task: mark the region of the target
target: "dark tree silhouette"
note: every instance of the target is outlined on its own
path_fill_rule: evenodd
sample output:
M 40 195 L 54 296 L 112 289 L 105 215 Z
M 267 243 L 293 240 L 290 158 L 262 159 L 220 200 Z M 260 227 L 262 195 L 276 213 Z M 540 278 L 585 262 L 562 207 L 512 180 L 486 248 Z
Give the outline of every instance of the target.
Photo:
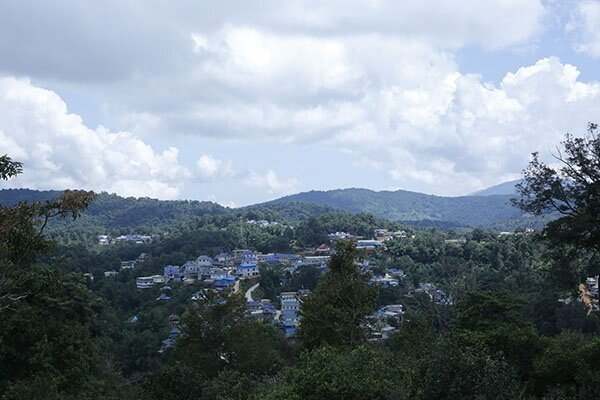
M 600 139 L 597 135 L 598 123 L 589 123 L 586 135 L 579 138 L 567 133 L 565 140 L 560 144 L 554 157 L 560 166 L 555 167 L 547 164 L 540 160 L 538 153 L 533 153 L 531 162 L 523 172 L 523 181 L 516 186 L 521 198 L 513 199 L 513 204 L 533 215 L 554 214 L 559 217 L 546 225 L 545 234 L 548 238 L 556 242 L 600 250 Z

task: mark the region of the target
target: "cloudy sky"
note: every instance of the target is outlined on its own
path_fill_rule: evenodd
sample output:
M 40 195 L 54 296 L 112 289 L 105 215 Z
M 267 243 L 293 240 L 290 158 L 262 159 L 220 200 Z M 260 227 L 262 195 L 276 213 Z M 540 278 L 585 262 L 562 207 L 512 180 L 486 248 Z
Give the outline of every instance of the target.
M 589 120 L 600 121 L 600 1 L 536 0 L 383 0 L 273 1 L 61 0 L 49 1 L 7 0 L 0 2 L 0 151 L 24 162 L 26 173 L 3 186 L 45 189 L 83 188 L 134 196 L 211 200 L 236 207 L 300 191 L 349 187 L 410 190 L 455 196 L 518 177 L 533 150 L 548 156 L 565 132 L 581 133 Z

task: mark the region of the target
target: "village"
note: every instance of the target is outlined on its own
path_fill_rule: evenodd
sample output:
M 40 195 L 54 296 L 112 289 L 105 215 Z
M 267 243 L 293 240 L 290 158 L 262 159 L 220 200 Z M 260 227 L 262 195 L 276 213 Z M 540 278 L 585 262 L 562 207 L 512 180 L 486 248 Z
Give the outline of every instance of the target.
M 294 340 L 301 322 L 301 311 L 303 302 L 310 294 L 310 290 L 302 287 L 292 291 L 282 291 L 275 299 L 261 298 L 260 279 L 262 269 L 275 266 L 288 275 L 299 274 L 303 269 L 314 268 L 321 274 L 327 271 L 329 262 L 338 241 L 351 241 L 361 256 L 354 261 L 362 272 L 368 276 L 370 284 L 381 289 L 391 289 L 403 287 L 406 299 L 418 295 L 425 295 L 432 303 L 442 306 L 449 306 L 454 303 L 451 296 L 432 282 L 423 282 L 413 285 L 407 281 L 407 276 L 400 266 L 381 268 L 377 261 L 387 251 L 386 244 L 389 240 L 412 240 L 413 236 L 404 231 L 391 231 L 382 228 L 374 230 L 371 238 L 359 237 L 346 232 L 332 232 L 328 234 L 328 241 L 315 248 L 309 248 L 293 253 L 263 253 L 249 249 L 236 249 L 211 256 L 202 254 L 180 265 L 164 265 L 160 274 L 135 276 L 136 290 L 145 291 L 150 289 L 159 290 L 155 302 L 170 302 L 174 292 L 183 287 L 197 288 L 189 298 L 190 302 L 204 301 L 212 295 L 223 299 L 233 294 L 240 294 L 244 298 L 247 318 L 277 326 L 288 340 Z M 367 317 L 363 327 L 370 342 L 386 340 L 401 328 L 406 309 L 404 303 L 381 304 L 376 311 Z M 112 238 L 106 234 L 98 237 L 98 244 L 103 246 L 121 243 L 144 244 L 154 240 L 151 236 L 131 234 Z M 590 309 L 598 310 L 598 277 L 590 277 L 582 288 L 582 294 L 578 300 L 586 303 Z M 170 334 L 163 342 L 159 352 L 164 352 L 174 346 L 180 333 L 179 316 L 172 313 L 168 319 Z M 104 272 L 104 278 L 114 278 L 122 271 L 132 270 L 148 259 L 149 254 L 141 253 L 135 260 L 122 260 L 117 269 Z M 461 245 L 465 243 L 465 238 L 445 239 L 446 245 Z M 264 227 L 276 224 L 271 222 L 250 220 L 246 223 Z M 84 275 L 89 279 L 94 279 L 89 273 Z M 500 233 L 500 238 L 508 233 Z
M 384 272 L 374 266 L 373 259 L 385 252 L 387 241 L 393 239 L 404 240 L 410 238 L 406 231 L 391 232 L 386 229 L 375 229 L 372 238 L 359 237 L 345 232 L 331 232 L 328 236 L 328 241 L 315 248 L 305 249 L 295 253 L 263 253 L 247 249 L 236 249 L 211 256 L 203 254 L 180 265 L 163 265 L 162 274 L 135 276 L 135 286 L 139 291 L 158 290 L 156 302 L 170 302 L 175 291 L 182 287 L 197 287 L 190 298 L 190 302 L 201 301 L 214 294 L 223 298 L 232 294 L 244 295 L 247 318 L 274 325 L 280 328 L 287 339 L 294 340 L 301 321 L 301 310 L 303 301 L 311 290 L 303 288 L 293 291 L 284 291 L 279 294 L 276 301 L 266 298 L 257 298 L 255 293 L 260 292 L 260 269 L 275 266 L 291 276 L 312 267 L 322 273 L 327 271 L 330 258 L 335 252 L 337 241 L 352 241 L 361 257 L 355 261 L 362 271 L 367 274 L 371 285 L 383 288 L 398 288 L 406 277 L 405 273 L 398 267 L 386 268 Z M 364 327 L 371 341 L 385 340 L 400 328 L 405 310 L 403 304 L 385 304 L 368 317 Z M 151 242 L 153 237 L 131 233 L 113 238 L 107 235 L 98 235 L 98 245 L 105 246 L 123 243 L 141 244 Z M 103 272 L 106 279 L 115 278 L 121 271 L 135 271 L 136 267 L 148 259 L 149 254 L 141 253 L 135 260 L 123 260 L 116 269 Z M 414 289 L 414 293 L 424 293 L 441 304 L 451 302 L 448 296 L 429 282 Z M 159 351 L 163 352 L 173 346 L 180 333 L 178 315 L 170 315 L 168 322 L 171 331 Z M 274 224 L 267 221 L 252 221 L 247 223 L 264 227 Z M 87 279 L 93 279 L 92 274 L 86 273 Z

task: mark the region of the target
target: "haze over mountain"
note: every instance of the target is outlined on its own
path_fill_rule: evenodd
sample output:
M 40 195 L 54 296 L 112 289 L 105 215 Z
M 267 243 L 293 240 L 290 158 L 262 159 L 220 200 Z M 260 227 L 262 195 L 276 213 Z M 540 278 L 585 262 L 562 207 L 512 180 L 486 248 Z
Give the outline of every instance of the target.
M 504 195 L 509 195 L 513 196 L 517 193 L 516 189 L 516 185 L 521 181 L 519 180 L 512 180 L 495 185 L 475 192 L 470 195 L 479 196 Z

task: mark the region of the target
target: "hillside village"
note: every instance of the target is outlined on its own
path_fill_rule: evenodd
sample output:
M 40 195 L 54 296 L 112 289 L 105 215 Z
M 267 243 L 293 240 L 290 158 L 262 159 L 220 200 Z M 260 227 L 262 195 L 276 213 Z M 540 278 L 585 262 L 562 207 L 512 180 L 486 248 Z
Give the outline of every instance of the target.
M 279 326 L 286 338 L 294 338 L 301 320 L 300 312 L 303 300 L 311 291 L 302 288 L 292 292 L 282 292 L 277 303 L 265 298 L 254 298 L 253 293 L 259 287 L 261 267 L 277 265 L 287 274 L 295 274 L 306 268 L 315 268 L 322 273 L 327 270 L 330 257 L 335 251 L 335 246 L 338 241 L 352 241 L 363 256 L 357 262 L 363 272 L 370 276 L 370 283 L 375 286 L 394 288 L 398 287 L 406 276 L 400 268 L 390 268 L 375 274 L 370 267 L 373 256 L 385 252 L 385 242 L 394 239 L 405 239 L 409 237 L 407 231 L 391 231 L 381 228 L 373 230 L 373 237 L 368 239 L 345 232 L 333 232 L 328 235 L 329 241 L 315 248 L 305 249 L 297 253 L 271 253 L 265 254 L 248 249 L 237 249 L 212 256 L 202 255 L 181 265 L 165 265 L 161 274 L 135 277 L 136 288 L 140 290 L 159 289 L 160 295 L 156 298 L 156 302 L 169 302 L 172 294 L 182 286 L 193 286 L 199 289 L 189 298 L 190 302 L 206 299 L 208 293 L 226 296 L 244 291 L 248 318 Z M 368 317 L 368 322 L 365 326 L 371 340 L 388 339 L 400 326 L 404 312 L 402 304 L 388 304 L 379 308 L 375 313 Z M 98 245 L 104 246 L 126 242 L 134 244 L 149 243 L 153 239 L 149 236 L 132 234 L 119 236 L 113 239 L 106 235 L 98 235 Z M 414 289 L 415 293 L 425 293 L 440 304 L 449 301 L 446 294 L 429 282 Z M 104 271 L 105 278 L 115 277 L 120 271 L 133 270 L 147 259 L 148 255 L 142 252 L 135 260 L 122 261 L 118 270 Z M 158 351 L 162 353 L 174 346 L 180 331 L 175 321 L 179 318 L 172 314 L 167 322 L 171 328 L 169 336 Z M 278 224 L 263 220 L 259 221 L 249 220 L 248 224 L 266 227 Z M 88 279 L 94 279 L 90 273 L 84 273 Z

